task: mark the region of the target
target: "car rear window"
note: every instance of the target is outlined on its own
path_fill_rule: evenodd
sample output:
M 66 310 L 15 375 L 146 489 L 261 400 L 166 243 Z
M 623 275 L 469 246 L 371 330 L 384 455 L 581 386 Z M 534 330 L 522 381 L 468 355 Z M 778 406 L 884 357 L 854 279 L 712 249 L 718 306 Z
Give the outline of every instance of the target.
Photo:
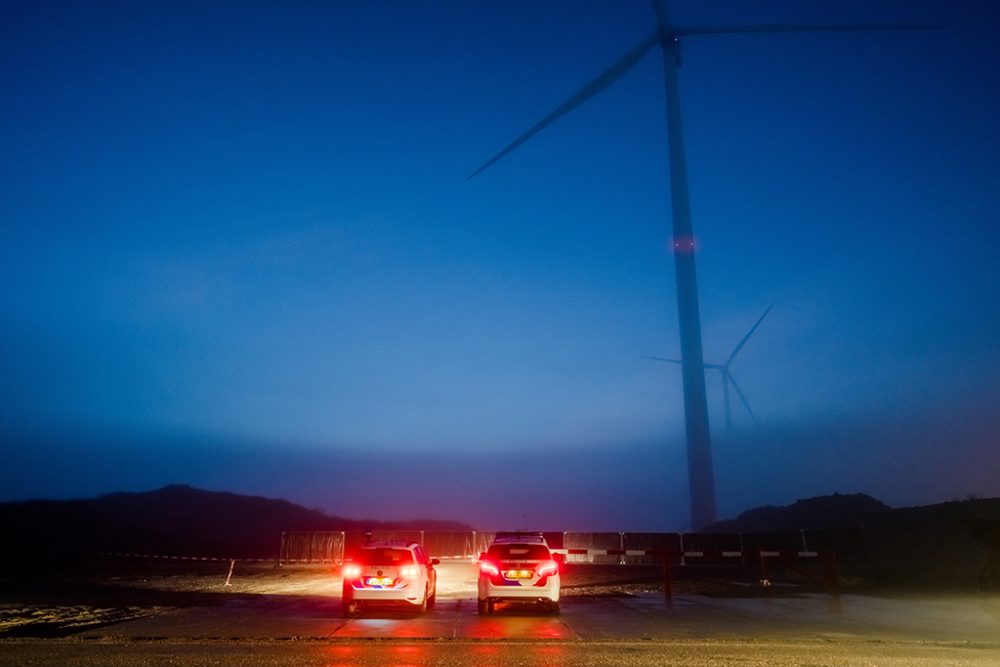
M 550 559 L 550 553 L 548 549 L 545 545 L 530 544 L 496 544 L 491 545 L 487 553 L 487 557 L 496 560 L 546 560 Z
M 392 566 L 412 564 L 414 560 L 411 552 L 406 549 L 380 548 L 375 548 L 371 549 L 364 549 L 357 553 L 353 561 L 361 565 L 380 566 Z

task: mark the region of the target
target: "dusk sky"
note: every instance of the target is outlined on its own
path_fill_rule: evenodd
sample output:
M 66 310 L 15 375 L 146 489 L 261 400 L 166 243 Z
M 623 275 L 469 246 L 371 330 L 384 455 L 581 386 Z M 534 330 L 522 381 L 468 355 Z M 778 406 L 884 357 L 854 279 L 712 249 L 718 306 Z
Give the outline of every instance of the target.
M 286 499 L 348 517 L 455 519 L 484 529 L 673 530 L 690 527 L 680 369 L 642 356 L 679 356 L 661 59 L 658 46 L 621 80 L 471 181 L 467 175 L 652 31 L 657 18 L 646 0 L 563 1 L 79 2 L 1 0 L 0 28 L 0 501 L 150 490 L 171 483 Z M 770 304 L 775 305 L 731 367 L 759 422 L 734 401 L 731 429 L 726 428 L 719 373 L 706 372 L 720 519 L 759 505 L 833 493 L 867 493 L 895 507 L 1000 494 L 1000 5 L 993 0 L 834 1 L 668 1 L 673 24 L 701 26 L 874 23 L 938 24 L 933 31 L 687 37 L 680 76 L 706 362 L 720 362 Z

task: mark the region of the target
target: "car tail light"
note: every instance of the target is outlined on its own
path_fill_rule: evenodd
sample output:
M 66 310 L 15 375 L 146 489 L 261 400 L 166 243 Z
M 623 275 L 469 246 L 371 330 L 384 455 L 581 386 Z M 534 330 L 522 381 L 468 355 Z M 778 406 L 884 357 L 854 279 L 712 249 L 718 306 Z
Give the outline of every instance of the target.
M 555 576 L 558 572 L 558 562 L 550 560 L 539 564 L 536 569 L 536 573 L 539 577 L 550 576 Z
M 400 573 L 402 577 L 416 577 L 418 573 L 418 570 L 416 566 L 405 566 L 401 568 Z
M 500 570 L 496 563 L 489 561 L 481 561 L 479 564 L 480 572 L 490 577 L 500 577 Z
M 348 564 L 343 566 L 343 578 L 346 580 L 351 580 L 359 578 L 361 575 L 361 568 L 357 565 Z

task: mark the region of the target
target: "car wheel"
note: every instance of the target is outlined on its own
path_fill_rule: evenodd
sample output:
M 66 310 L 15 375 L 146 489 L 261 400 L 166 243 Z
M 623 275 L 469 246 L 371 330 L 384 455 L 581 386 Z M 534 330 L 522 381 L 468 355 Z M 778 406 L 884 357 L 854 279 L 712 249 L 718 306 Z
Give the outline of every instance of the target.
M 495 613 L 495 600 L 491 599 L 487 601 L 487 614 L 492 615 Z
M 348 618 L 352 616 L 357 612 L 358 608 L 358 603 L 352 599 L 346 598 L 342 601 L 342 617 Z
M 427 590 L 425 587 L 424 592 L 424 597 L 417 606 L 417 614 L 427 614 L 427 608 L 429 604 L 427 594 Z
M 560 601 L 552 601 L 549 605 L 550 610 L 553 615 L 560 615 L 561 611 Z
M 428 599 L 428 606 L 429 608 L 433 608 L 435 606 L 436 602 L 436 587 L 434 591 L 433 591 Z
M 478 599 L 477 603 L 478 613 L 481 615 L 488 615 L 488 605 L 486 599 Z

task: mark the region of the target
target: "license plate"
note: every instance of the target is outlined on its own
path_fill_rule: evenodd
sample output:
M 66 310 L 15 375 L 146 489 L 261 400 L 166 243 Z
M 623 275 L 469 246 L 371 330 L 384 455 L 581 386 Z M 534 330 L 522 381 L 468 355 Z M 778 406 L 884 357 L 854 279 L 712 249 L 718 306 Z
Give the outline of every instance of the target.
M 387 577 L 368 577 L 366 580 L 366 585 L 374 587 L 387 587 L 392 585 L 394 579 Z
M 505 578 L 513 580 L 518 579 L 531 579 L 534 574 L 532 570 L 518 569 L 520 570 L 509 570 L 504 572 Z

